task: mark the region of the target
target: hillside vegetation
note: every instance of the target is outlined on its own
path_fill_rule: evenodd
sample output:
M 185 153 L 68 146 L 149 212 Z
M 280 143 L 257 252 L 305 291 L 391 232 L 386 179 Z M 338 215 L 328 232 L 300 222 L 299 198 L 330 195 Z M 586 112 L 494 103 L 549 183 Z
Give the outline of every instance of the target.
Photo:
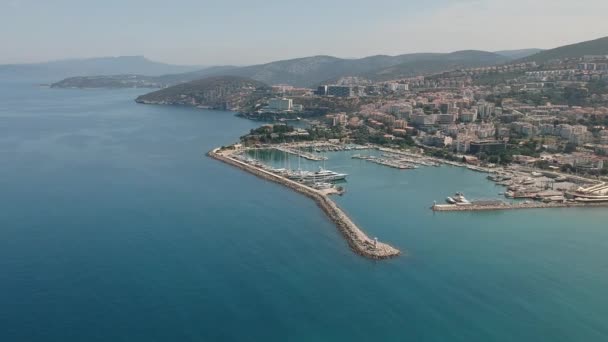
M 522 61 L 533 61 L 541 64 L 546 63 L 552 60 L 570 58 L 579 58 L 588 55 L 608 55 L 608 37 L 598 39 L 569 45 L 568 45 L 540 52 L 522 59 Z
M 233 76 L 217 76 L 184 83 L 146 94 L 138 97 L 135 102 L 147 104 L 164 104 L 198 106 L 218 109 L 237 110 L 244 107 L 251 106 L 260 98 L 267 95 L 270 89 L 266 84 L 250 79 Z

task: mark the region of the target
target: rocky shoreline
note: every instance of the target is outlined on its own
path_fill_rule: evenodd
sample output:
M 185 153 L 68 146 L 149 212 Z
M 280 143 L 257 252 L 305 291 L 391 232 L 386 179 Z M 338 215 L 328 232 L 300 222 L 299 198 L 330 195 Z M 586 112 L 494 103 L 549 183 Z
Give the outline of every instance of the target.
M 300 183 L 285 178 L 240 161 L 231 157 L 229 153 L 222 153 L 218 148 L 207 153 L 208 156 L 215 159 L 236 167 L 253 174 L 261 178 L 278 183 L 298 192 L 314 200 L 317 204 L 331 220 L 342 234 L 353 251 L 362 256 L 372 259 L 378 260 L 391 258 L 402 254 L 399 250 L 389 245 L 370 238 L 357 226 L 352 221 L 327 195 L 323 194 L 316 190 Z

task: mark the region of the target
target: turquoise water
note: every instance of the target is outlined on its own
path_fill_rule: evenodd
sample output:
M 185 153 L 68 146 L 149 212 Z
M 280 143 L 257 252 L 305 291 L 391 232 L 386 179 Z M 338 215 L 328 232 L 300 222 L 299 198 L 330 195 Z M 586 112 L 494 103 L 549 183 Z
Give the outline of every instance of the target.
M 459 190 L 474 198 L 492 198 L 501 190 L 478 173 L 447 167 L 401 171 L 349 158 L 349 153 L 331 153 L 326 167 L 350 174 L 345 195 L 335 199 L 363 229 L 407 252 L 407 256 L 383 262 L 370 261 L 354 255 L 332 225 L 309 199 L 202 156 L 210 148 L 230 142 L 257 124 L 224 113 L 186 108 L 137 105 L 131 100 L 144 90 L 56 90 L 8 82 L 0 83 L 0 324 L 0 341 L 343 341 L 608 341 L 608 246 L 607 211 L 600 209 L 434 214 L 428 206 Z

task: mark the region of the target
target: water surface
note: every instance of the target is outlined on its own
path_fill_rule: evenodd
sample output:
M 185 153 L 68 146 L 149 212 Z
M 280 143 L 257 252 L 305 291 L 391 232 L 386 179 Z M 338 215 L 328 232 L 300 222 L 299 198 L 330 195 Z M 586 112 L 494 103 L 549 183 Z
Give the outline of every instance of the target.
M 208 149 L 232 142 L 257 124 L 223 112 L 174 107 L 136 105 L 132 100 L 145 90 L 59 90 L 6 81 L 0 83 L 0 256 L 0 341 L 330 341 L 341 340 L 362 341 L 604 341 L 608 340 L 608 228 L 608 212 L 601 209 L 566 209 L 476 213 L 433 213 L 428 206 L 459 190 L 474 198 L 496 197 L 501 190 L 478 173 L 459 168 L 447 167 L 401 171 L 349 158 L 349 153 L 331 153 L 326 167 L 350 174 L 346 194 L 336 200 L 364 230 L 407 252 L 408 256 L 378 263 L 353 255 L 337 231 L 312 201 L 298 194 L 202 156 Z

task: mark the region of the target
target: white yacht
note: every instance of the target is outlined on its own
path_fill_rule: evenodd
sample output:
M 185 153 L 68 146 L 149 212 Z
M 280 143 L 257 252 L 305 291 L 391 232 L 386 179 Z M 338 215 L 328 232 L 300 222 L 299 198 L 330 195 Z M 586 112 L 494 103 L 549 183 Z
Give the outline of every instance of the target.
M 288 178 L 305 182 L 314 182 L 312 183 L 321 182 L 332 182 L 336 181 L 345 180 L 348 175 L 346 174 L 338 173 L 330 170 L 326 170 L 320 167 L 318 171 L 314 172 L 301 170 L 293 172 L 288 175 Z

